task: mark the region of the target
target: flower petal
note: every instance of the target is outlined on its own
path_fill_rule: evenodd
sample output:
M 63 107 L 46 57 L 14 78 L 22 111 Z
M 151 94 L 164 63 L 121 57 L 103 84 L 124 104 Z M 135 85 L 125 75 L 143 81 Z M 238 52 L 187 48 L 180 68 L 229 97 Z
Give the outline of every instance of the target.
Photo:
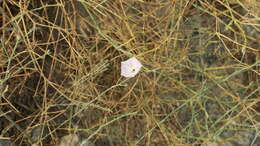
M 121 75 L 125 77 L 134 77 L 141 69 L 142 65 L 139 60 L 138 60 L 134 57 L 131 58 L 125 61 L 121 62 Z

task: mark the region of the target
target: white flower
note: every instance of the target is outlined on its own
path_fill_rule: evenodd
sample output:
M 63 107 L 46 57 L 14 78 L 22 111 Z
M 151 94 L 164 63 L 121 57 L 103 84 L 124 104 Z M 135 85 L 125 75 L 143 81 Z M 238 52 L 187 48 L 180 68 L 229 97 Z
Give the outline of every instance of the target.
M 133 77 L 141 70 L 142 65 L 139 60 L 138 60 L 134 57 L 133 57 L 125 61 L 122 61 L 121 64 L 121 75 L 128 78 Z

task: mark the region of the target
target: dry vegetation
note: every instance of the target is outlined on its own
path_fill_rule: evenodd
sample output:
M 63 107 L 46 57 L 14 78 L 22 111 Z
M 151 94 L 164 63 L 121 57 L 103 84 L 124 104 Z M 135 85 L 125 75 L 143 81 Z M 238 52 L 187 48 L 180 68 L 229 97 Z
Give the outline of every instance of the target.
M 247 144 L 256 144 L 259 140 L 259 114 L 260 108 L 259 101 L 260 29 L 260 2 L 255 0 L 105 0 L 0 0 L 0 113 L 0 145 L 67 145 L 62 139 L 66 139 L 69 134 L 76 136 L 71 142 L 88 145 L 121 146 L 144 145 L 148 146 L 181 145 L 217 145 L 242 143 L 241 138 Z M 144 66 L 141 72 L 136 77 L 127 79 L 120 76 L 120 62 L 132 56 L 136 56 Z

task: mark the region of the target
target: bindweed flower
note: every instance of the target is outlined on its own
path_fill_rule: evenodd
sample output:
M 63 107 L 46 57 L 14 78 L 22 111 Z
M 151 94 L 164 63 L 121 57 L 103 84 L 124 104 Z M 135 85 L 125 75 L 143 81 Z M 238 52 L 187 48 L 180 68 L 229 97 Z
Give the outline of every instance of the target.
M 139 60 L 138 60 L 134 57 L 133 57 L 125 61 L 122 61 L 121 64 L 121 75 L 128 78 L 134 77 L 141 69 L 142 65 Z

